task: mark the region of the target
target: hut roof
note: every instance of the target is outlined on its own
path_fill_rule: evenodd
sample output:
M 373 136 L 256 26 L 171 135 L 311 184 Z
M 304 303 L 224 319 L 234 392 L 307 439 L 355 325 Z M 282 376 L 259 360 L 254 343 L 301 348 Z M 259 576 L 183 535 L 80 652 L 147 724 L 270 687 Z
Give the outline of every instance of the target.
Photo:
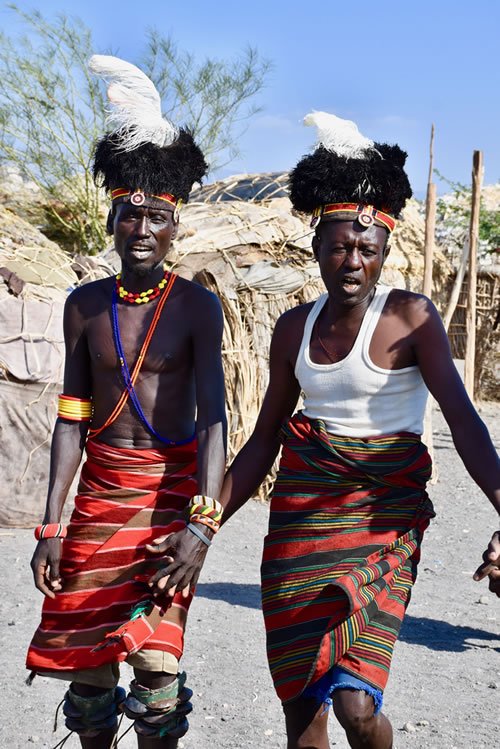
M 179 273 L 192 277 L 197 271 L 210 265 L 223 272 L 225 281 L 236 289 L 246 284 L 259 289 L 261 272 L 269 294 L 277 287 L 292 291 L 312 279 L 318 279 L 318 273 L 311 249 L 312 231 L 309 226 L 309 218 L 293 212 L 287 195 L 256 201 L 255 197 L 265 192 L 264 176 L 272 177 L 272 186 L 278 184 L 275 175 L 251 175 L 244 178 L 243 182 L 251 201 L 219 199 L 220 195 L 227 195 L 226 188 L 236 191 L 239 178 L 233 177 L 203 189 L 208 202 L 204 203 L 193 201 L 183 209 L 179 235 L 175 245 L 177 254 L 175 265 Z M 391 238 L 391 252 L 383 270 L 383 280 L 391 285 L 420 292 L 423 274 L 424 221 L 417 201 L 410 201 Z M 435 284 L 438 297 L 450 269 L 449 263 L 438 248 L 435 255 Z M 269 284 L 270 269 L 265 269 L 264 263 L 271 263 L 275 284 Z M 259 269 L 254 268 L 260 262 Z
M 212 276 L 220 296 L 239 304 L 250 295 L 262 309 L 259 313 L 270 330 L 277 315 L 289 306 L 316 296 L 322 291 L 322 283 L 310 248 L 312 234 L 307 218 L 294 213 L 286 193 L 287 175 L 280 173 L 236 176 L 200 189 L 182 212 L 180 230 L 170 260 L 173 268 L 182 276 L 203 281 Z M 10 279 L 3 273 L 4 283 L 0 283 L 0 322 L 5 335 L 0 341 L 0 368 L 19 380 L 49 382 L 60 381 L 62 356 L 62 307 L 68 291 L 80 283 L 111 274 L 118 268 L 118 259 L 111 248 L 96 258 L 81 256 L 71 257 L 29 223 L 1 205 L 0 266 L 13 275 Z M 424 225 L 418 204 L 410 202 L 391 240 L 392 249 L 383 272 L 383 280 L 392 285 L 419 291 L 423 272 Z M 250 340 L 254 331 L 251 324 L 244 347 L 257 348 L 260 361 L 267 357 L 268 334 L 257 342 Z M 438 251 L 435 266 L 437 292 L 450 271 L 446 259 Z M 13 277 L 20 280 L 21 288 L 12 284 Z M 54 346 L 59 354 L 54 358 Z

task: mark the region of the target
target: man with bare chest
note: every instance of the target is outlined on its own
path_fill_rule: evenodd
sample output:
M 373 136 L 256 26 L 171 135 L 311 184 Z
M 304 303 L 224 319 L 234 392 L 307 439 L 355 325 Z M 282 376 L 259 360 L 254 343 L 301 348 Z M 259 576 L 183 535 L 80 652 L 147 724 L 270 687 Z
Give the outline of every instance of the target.
M 221 325 L 220 306 L 216 298 L 198 285 L 177 277 L 168 297 L 168 304 L 159 319 L 141 370 L 142 376 L 136 388 L 139 402 L 149 405 L 153 425 L 158 424 L 176 442 L 194 434 L 197 401 L 195 373 L 195 353 L 210 376 L 213 372 L 211 357 L 219 344 L 211 329 Z M 122 261 L 120 286 L 137 294 L 156 287 L 166 275 L 163 264 L 177 229 L 172 213 L 153 198 L 146 197 L 143 205 L 135 206 L 125 202 L 116 204 L 112 227 L 116 250 Z M 122 382 L 117 377 L 117 356 L 110 304 L 117 281 L 114 277 L 81 287 L 71 300 L 75 306 L 75 327 L 86 325 L 89 365 L 92 380 L 97 383 L 93 400 L 93 422 L 103 425 L 109 413 L 109 402 L 117 402 L 122 392 Z M 151 325 L 157 305 L 156 301 L 138 305 L 119 298 L 117 320 L 126 361 L 133 363 Z M 121 447 L 148 447 L 155 435 L 146 433 L 130 399 L 126 409 L 114 427 L 114 442 Z M 209 393 L 214 383 L 208 382 Z
M 107 223 L 122 265 L 120 274 L 77 288 L 67 299 L 64 318 L 66 353 L 64 388 L 52 441 L 50 478 L 46 513 L 35 534 L 39 540 L 32 561 L 35 585 L 45 596 L 42 620 L 28 651 L 27 665 L 33 672 L 70 681 L 63 705 L 67 728 L 79 735 L 82 748 L 108 749 L 117 741 L 117 714 L 124 713 L 133 720 L 139 747 L 176 747 L 178 738 L 187 731 L 191 692 L 185 685 L 186 675 L 178 670 L 193 585 L 181 591 L 167 590 L 164 577 L 160 581 L 153 543 L 182 528 L 188 528 L 187 554 L 202 560 L 210 543 L 203 512 L 216 516 L 225 463 L 226 425 L 221 348 L 223 321 L 219 300 L 205 288 L 176 276 L 165 263 L 177 231 L 179 205 L 187 200 L 193 183 L 204 176 L 207 165 L 191 134 L 162 118 L 159 97 L 150 81 L 137 68 L 115 58 L 94 56 L 90 69 L 111 81 L 107 96 L 118 111 L 114 129 L 96 144 L 93 176 L 110 193 L 112 204 Z M 85 449 L 86 456 L 68 528 L 60 524 L 63 505 Z M 135 676 L 128 695 L 118 684 L 120 660 L 133 665 Z

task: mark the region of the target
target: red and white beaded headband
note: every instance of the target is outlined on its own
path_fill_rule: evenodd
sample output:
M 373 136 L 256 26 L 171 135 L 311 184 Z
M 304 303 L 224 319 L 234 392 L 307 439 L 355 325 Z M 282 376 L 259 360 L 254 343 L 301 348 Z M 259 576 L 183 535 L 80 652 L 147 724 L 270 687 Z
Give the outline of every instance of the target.
M 385 227 L 389 232 L 393 231 L 396 225 L 396 221 L 392 216 L 377 209 L 370 205 L 350 203 L 332 203 L 317 207 L 312 214 L 310 227 L 315 228 L 323 217 L 330 216 L 339 220 L 357 220 L 363 227 L 367 228 L 373 224 Z
M 131 191 L 126 188 L 118 188 L 111 191 L 111 197 L 113 201 L 120 199 L 124 202 L 128 199 L 134 205 L 140 206 L 145 203 L 146 198 L 153 198 L 168 203 L 174 207 L 178 207 L 180 202 L 173 195 L 168 193 L 154 194 L 145 193 L 140 190 Z

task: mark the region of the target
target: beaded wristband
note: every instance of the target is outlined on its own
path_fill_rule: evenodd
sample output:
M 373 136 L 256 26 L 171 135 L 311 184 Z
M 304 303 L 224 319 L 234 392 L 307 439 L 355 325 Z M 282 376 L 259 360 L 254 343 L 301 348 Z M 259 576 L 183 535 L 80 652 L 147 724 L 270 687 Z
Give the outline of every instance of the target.
M 189 517 L 191 518 L 196 515 L 202 515 L 209 518 L 219 524 L 222 518 L 222 513 L 205 505 L 198 504 L 196 505 L 192 505 L 189 509 Z
M 194 505 L 202 505 L 208 507 L 217 511 L 222 515 L 224 509 L 219 501 L 212 498 L 208 496 L 202 495 L 194 495 L 191 499 L 189 503 L 190 507 Z
M 53 523 L 49 524 L 42 524 L 36 527 L 34 531 L 35 539 L 40 540 L 54 538 L 65 538 L 67 535 L 67 528 L 63 524 L 59 523 Z
M 219 523 L 209 518 L 202 515 L 195 515 L 190 516 L 190 522 L 199 524 L 204 525 L 209 528 L 215 533 L 219 532 L 220 527 Z
M 194 525 L 190 523 L 188 523 L 187 528 L 196 536 L 208 547 L 210 547 L 212 542 L 208 538 L 207 536 Z
M 60 394 L 58 400 L 58 417 L 74 421 L 90 421 L 92 418 L 92 403 L 91 399 L 82 399 L 71 396 Z

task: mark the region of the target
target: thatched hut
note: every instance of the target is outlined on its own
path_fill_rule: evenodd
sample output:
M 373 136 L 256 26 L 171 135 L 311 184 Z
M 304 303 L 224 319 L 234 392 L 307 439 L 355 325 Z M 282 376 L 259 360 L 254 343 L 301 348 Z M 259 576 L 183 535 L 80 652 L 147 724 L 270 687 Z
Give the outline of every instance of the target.
M 255 177 L 233 178 L 203 189 L 182 212 L 180 232 L 170 259 L 173 270 L 214 290 L 220 298 L 225 312 L 224 355 L 230 435 L 230 457 L 235 453 L 251 433 L 266 385 L 269 343 L 276 318 L 291 306 L 313 299 L 324 289 L 310 248 L 311 232 L 306 219 L 292 214 L 283 175 L 259 175 Z M 112 249 L 95 258 L 72 258 L 7 211 L 7 222 L 3 221 L 0 242 L 0 265 L 25 282 L 16 292 L 5 277 L 0 286 L 0 397 L 3 409 L 1 469 L 7 477 L 0 492 L 0 525 L 29 525 L 39 520 L 43 511 L 48 473 L 50 433 L 55 415 L 55 395 L 60 388 L 63 356 L 62 311 L 65 296 L 74 285 L 112 273 L 118 266 Z M 419 291 L 423 274 L 423 220 L 416 204 L 411 203 L 392 239 L 392 249 L 382 278 L 392 285 Z M 450 267 L 444 257 L 437 252 L 435 271 L 436 299 L 443 292 Z
M 79 281 L 72 269 L 70 258 L 26 221 L 0 205 L 0 391 L 1 435 L 0 468 L 3 483 L 0 492 L 0 525 L 29 525 L 41 517 L 47 485 L 50 435 L 56 412 L 55 397 L 60 385 L 64 360 L 62 324 L 63 308 L 68 289 Z

